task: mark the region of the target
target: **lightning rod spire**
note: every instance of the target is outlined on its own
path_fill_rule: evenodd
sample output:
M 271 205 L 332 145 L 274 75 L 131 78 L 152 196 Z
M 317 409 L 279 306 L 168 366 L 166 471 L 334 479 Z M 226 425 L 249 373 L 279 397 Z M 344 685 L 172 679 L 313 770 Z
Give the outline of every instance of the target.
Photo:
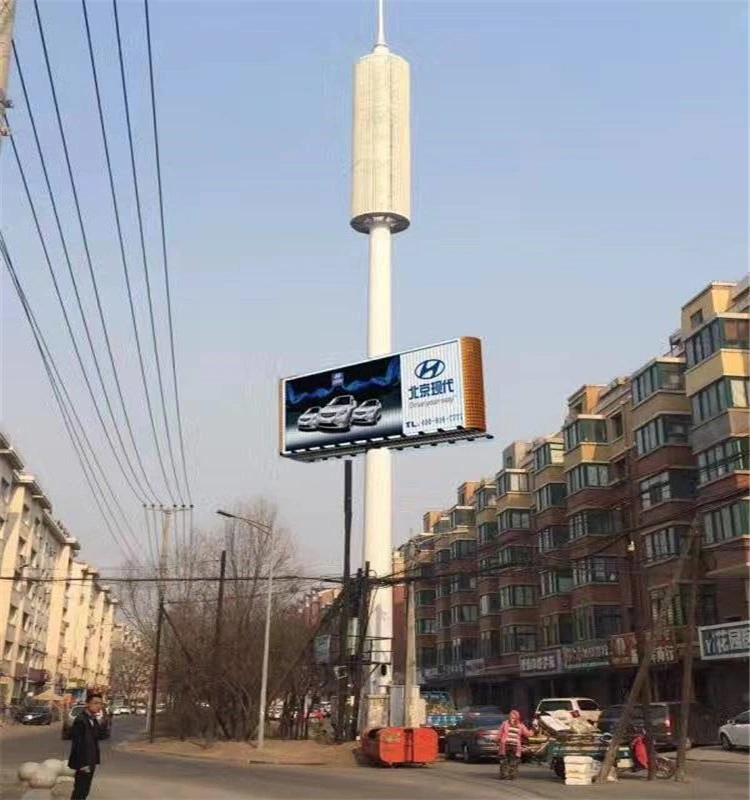
M 387 41 L 385 37 L 384 0 L 378 0 L 378 25 L 377 38 L 375 48 L 375 52 L 388 49 Z

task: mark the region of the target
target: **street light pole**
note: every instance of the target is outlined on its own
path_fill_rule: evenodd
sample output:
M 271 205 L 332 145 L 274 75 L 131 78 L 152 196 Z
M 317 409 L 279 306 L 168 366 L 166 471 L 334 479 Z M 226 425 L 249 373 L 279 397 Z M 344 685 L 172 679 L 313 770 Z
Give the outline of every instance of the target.
M 262 666 L 259 707 L 257 748 L 261 750 L 264 746 L 265 734 L 265 714 L 267 702 L 268 668 L 269 663 L 271 618 L 272 606 L 274 548 L 271 546 L 267 584 L 267 598 Z M 265 533 L 272 545 L 273 527 L 220 509 L 216 513 L 223 517 L 240 521 Z

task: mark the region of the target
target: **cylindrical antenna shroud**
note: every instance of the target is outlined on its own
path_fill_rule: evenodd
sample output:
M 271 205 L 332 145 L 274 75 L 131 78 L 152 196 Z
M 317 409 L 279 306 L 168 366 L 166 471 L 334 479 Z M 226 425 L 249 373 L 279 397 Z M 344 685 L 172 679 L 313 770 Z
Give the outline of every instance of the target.
M 368 233 L 374 221 L 387 221 L 394 233 L 404 230 L 410 225 L 411 197 L 410 106 L 410 67 L 406 60 L 387 51 L 364 56 L 355 66 L 352 189 L 352 227 L 359 232 Z

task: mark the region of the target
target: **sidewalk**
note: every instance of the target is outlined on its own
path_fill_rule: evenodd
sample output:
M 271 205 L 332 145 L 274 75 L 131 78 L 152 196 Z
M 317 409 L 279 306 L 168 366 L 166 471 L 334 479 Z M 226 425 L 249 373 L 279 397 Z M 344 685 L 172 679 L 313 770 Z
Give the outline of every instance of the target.
M 699 747 L 693 748 L 687 751 L 687 760 L 693 762 L 702 762 L 732 764 L 748 767 L 750 767 L 750 752 L 741 750 L 725 751 L 719 746 L 710 746 L 706 747 Z M 675 758 L 677 754 L 670 754 L 670 758 Z

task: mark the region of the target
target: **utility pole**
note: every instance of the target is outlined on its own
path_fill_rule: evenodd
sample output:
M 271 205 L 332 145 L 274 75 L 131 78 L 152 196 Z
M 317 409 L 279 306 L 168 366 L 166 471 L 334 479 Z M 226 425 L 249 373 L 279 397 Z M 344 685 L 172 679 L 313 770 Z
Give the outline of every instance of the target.
M 354 704 L 351 723 L 352 727 L 351 734 L 352 739 L 356 739 L 356 733 L 360 723 L 359 719 L 362 695 L 364 687 L 364 654 L 366 643 L 370 610 L 369 581 L 370 562 L 366 560 L 364 571 L 359 568 L 357 576 L 357 592 L 359 601 L 358 620 L 358 633 L 357 644 L 353 667 L 355 673 L 354 688 Z M 369 673 L 367 682 L 369 686 Z
M 220 570 L 218 594 L 214 647 L 214 693 L 215 711 L 213 725 L 213 738 L 216 738 L 217 722 L 217 718 L 220 706 L 221 698 L 220 682 L 222 670 L 222 644 L 221 640 L 222 632 L 225 577 L 226 573 L 226 550 L 222 550 L 220 558 Z
M 7 95 L 12 49 L 13 34 L 15 18 L 16 0 L 2 0 L 0 7 L 0 143 L 3 136 L 10 135 L 6 117 L 6 113 L 11 104 Z
M 153 743 L 155 736 L 159 667 L 162 630 L 163 626 L 165 594 L 166 588 L 165 581 L 167 577 L 169 544 L 170 511 L 162 509 L 162 536 L 159 571 L 160 577 L 158 588 L 158 606 L 156 630 L 156 636 L 152 674 L 148 732 L 149 742 Z
M 352 461 L 347 459 L 344 463 L 344 557 L 342 591 L 346 601 L 342 602 L 339 632 L 339 665 L 347 667 L 347 672 L 343 679 L 339 676 L 337 690 L 337 713 L 336 740 L 340 742 L 346 738 L 345 732 L 346 706 L 349 695 L 349 678 L 348 669 L 352 665 L 349 656 L 349 626 L 351 614 L 351 601 L 349 592 L 350 574 L 351 569 L 350 564 L 352 514 Z
M 404 700 L 404 727 L 414 727 L 413 695 L 415 686 L 416 658 L 415 607 L 415 585 L 413 580 L 409 579 L 407 584 L 406 601 L 406 646 Z
M 690 711 L 690 704 L 692 700 L 693 678 L 693 659 L 694 643 L 696 636 L 696 612 L 700 559 L 700 537 L 692 537 L 689 543 L 690 575 L 690 583 L 686 618 L 686 633 L 683 652 L 680 721 L 680 729 L 676 763 L 675 780 L 681 782 L 686 780 L 685 769 Z
M 262 667 L 258 731 L 257 747 L 261 750 L 264 746 L 265 732 L 265 722 L 267 699 L 268 669 L 269 661 L 271 616 L 272 608 L 273 564 L 274 551 L 272 545 L 270 556 L 267 583 L 267 599 Z

